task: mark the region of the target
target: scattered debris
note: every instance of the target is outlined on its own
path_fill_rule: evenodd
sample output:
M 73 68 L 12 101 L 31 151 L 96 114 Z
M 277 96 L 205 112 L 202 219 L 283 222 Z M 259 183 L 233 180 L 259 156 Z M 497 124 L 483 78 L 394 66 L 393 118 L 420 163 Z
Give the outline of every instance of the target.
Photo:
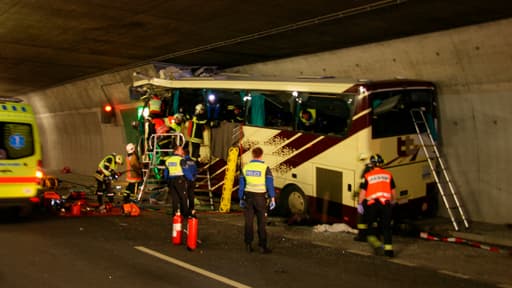
M 355 229 L 351 228 L 351 227 L 344 223 L 337 223 L 332 225 L 324 224 L 314 226 L 313 231 L 316 232 L 345 232 L 355 234 L 359 233 L 357 229 Z

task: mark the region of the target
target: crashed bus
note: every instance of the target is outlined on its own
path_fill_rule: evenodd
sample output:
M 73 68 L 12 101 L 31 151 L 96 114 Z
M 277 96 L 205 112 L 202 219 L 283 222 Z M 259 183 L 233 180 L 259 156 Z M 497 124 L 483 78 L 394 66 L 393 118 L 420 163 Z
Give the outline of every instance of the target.
M 169 115 L 180 112 L 192 115 L 197 104 L 202 103 L 208 111 L 221 112 L 209 114 L 209 124 L 207 141 L 202 149 L 202 154 L 209 163 L 215 162 L 209 175 L 218 178 L 217 182 L 213 181 L 211 190 L 222 186 L 223 171 L 226 162 L 222 155 L 212 155 L 212 144 L 218 149 L 219 135 L 233 132 L 233 144 L 240 147 L 241 166 L 251 160 L 249 150 L 257 145 L 263 148 L 265 161 L 272 170 L 278 198 L 277 211 L 286 216 L 299 215 L 324 223 L 345 222 L 355 227 L 357 216 L 356 206 L 362 171 L 372 154 L 381 154 L 385 161 L 384 167 L 393 173 L 396 181 L 398 207 L 397 211 L 408 216 L 433 216 L 437 211 L 437 191 L 425 154 L 420 148 L 419 137 L 410 113 L 411 109 L 420 109 L 427 120 L 430 130 L 435 137 L 437 120 L 436 103 L 436 86 L 428 81 L 401 79 L 394 79 L 379 81 L 346 81 L 317 78 L 282 80 L 226 76 L 219 75 L 211 77 L 190 77 L 175 79 L 148 78 L 134 82 L 133 88 L 148 94 L 159 95 L 166 100 Z M 230 118 L 233 107 L 239 107 L 242 112 L 243 123 L 231 123 Z M 242 131 L 233 129 L 234 125 Z

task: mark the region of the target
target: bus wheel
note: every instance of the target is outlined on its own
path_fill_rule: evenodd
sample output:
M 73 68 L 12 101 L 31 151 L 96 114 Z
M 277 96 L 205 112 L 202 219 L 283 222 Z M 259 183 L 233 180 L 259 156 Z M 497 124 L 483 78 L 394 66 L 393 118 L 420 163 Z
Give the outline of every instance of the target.
M 290 185 L 285 188 L 282 192 L 280 199 L 280 206 L 282 209 L 284 216 L 299 215 L 303 215 L 307 214 L 307 203 L 306 198 L 304 193 L 298 186 L 294 185 Z

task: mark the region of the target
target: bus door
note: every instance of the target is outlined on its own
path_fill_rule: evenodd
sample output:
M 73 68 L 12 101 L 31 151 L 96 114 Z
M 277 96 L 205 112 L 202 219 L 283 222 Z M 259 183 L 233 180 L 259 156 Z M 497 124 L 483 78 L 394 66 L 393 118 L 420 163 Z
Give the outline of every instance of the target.
M 321 216 L 325 222 L 332 222 L 328 219 L 333 218 L 340 219 L 343 214 L 343 218 L 347 218 L 343 210 L 348 206 L 353 207 L 354 180 L 354 176 L 355 174 L 353 170 L 341 168 L 325 167 L 319 165 L 315 167 L 315 187 L 317 198 L 321 203 L 317 203 L 316 207 L 320 209 Z M 346 222 L 350 219 L 342 219 Z

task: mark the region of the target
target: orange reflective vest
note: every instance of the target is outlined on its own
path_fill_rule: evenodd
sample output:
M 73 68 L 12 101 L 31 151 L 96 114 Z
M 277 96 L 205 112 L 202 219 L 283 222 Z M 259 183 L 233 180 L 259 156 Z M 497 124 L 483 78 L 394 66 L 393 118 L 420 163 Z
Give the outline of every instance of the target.
M 160 118 L 154 118 L 156 119 L 152 119 L 152 121 L 154 125 L 156 133 L 157 134 L 164 134 L 168 132 L 169 128 L 170 127 L 167 127 L 164 120 Z
M 377 167 L 372 170 L 364 175 L 365 180 L 367 183 L 365 198 L 368 200 L 367 205 L 374 204 L 375 200 L 379 200 L 383 205 L 387 201 L 391 201 L 392 195 L 392 183 L 393 179 L 392 174 L 388 171 Z

